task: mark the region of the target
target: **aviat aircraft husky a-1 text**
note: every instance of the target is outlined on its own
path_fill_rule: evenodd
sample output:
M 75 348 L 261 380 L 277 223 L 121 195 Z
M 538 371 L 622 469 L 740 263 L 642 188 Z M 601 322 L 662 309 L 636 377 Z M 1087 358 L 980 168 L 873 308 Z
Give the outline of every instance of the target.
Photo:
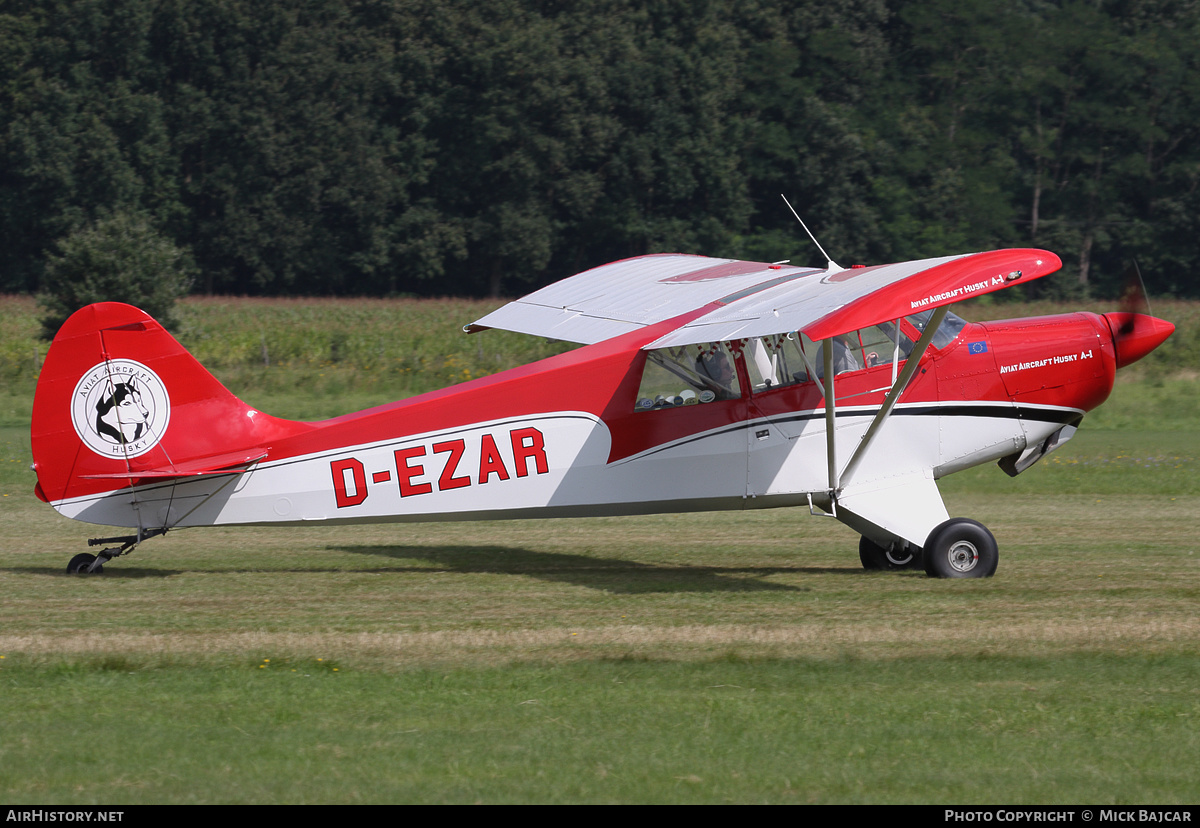
M 675 254 L 643 256 L 599 266 L 539 290 L 468 325 L 468 332 L 497 328 L 584 344 L 564 354 L 432 393 L 321 422 L 291 422 L 266 415 L 233 396 L 151 317 L 128 304 L 102 303 L 82 308 L 62 326 L 47 356 L 33 403 L 32 444 L 38 496 L 68 518 L 135 529 L 137 534 L 92 541 L 119 545 L 71 559 L 70 572 L 92 572 L 147 538 L 181 527 L 558 517 L 798 506 L 835 517 L 861 534 L 860 558 L 869 570 L 918 566 L 939 577 L 987 577 L 997 569 L 997 542 L 979 522 L 948 516 L 935 480 L 956 471 L 992 461 L 1013 476 L 1072 436 L 1084 414 L 1109 396 L 1116 369 L 1141 358 L 1171 334 L 1173 325 L 1141 313 L 1081 313 L 973 325 L 947 311 L 952 302 L 1032 281 L 1060 268 L 1059 257 L 1039 249 L 1013 249 L 875 266 L 811 268 Z

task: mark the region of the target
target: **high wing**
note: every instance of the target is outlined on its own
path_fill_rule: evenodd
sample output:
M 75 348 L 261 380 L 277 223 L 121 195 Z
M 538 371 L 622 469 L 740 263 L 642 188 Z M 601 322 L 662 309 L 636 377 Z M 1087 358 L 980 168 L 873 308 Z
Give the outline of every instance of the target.
M 586 344 L 591 344 L 689 313 L 676 329 L 647 345 L 648 349 L 750 337 L 799 330 L 815 341 L 1044 277 L 1062 267 L 1058 256 L 1039 249 L 1009 249 L 866 267 L 819 269 L 678 254 L 650 255 L 614 262 L 571 276 L 506 305 L 466 327 L 467 332 L 496 328 Z

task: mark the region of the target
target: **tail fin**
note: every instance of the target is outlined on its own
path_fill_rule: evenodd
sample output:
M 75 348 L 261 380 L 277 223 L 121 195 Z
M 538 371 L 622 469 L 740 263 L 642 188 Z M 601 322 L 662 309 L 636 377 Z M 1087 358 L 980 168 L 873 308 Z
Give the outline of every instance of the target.
M 160 324 L 138 308 L 118 303 L 98 303 L 83 308 L 71 316 L 56 335 L 39 376 L 33 407 L 31 440 L 38 497 L 58 507 L 66 500 L 99 496 L 149 479 L 179 477 L 239 468 L 265 456 L 271 442 L 310 429 L 310 425 L 269 417 L 243 403 L 197 362 Z M 140 523 L 133 517 L 128 525 Z

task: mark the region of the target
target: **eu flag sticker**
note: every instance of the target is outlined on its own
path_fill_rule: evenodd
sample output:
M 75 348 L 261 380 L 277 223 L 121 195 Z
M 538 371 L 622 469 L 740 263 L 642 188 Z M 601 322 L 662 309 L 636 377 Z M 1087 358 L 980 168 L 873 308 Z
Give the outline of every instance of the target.
M 977 341 L 968 343 L 968 350 L 969 354 L 982 354 L 988 352 L 988 346 L 986 341 Z

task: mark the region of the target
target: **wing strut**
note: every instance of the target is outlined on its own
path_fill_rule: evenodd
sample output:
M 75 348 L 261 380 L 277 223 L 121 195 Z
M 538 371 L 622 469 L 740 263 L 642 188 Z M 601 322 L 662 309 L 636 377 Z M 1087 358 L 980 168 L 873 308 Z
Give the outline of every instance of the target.
M 825 422 L 827 441 L 827 457 L 828 479 L 831 501 L 835 499 L 839 488 L 839 481 L 836 458 L 835 425 L 836 414 L 835 409 L 834 375 L 833 364 L 833 338 L 828 338 L 823 341 L 823 374 L 825 413 Z
M 871 445 L 883 424 L 889 417 L 905 387 L 918 368 L 920 360 L 940 326 L 948 311 L 948 306 L 940 306 L 933 312 L 932 316 L 907 359 L 905 367 L 888 392 L 883 405 L 875 416 L 858 446 L 843 470 L 838 481 L 834 468 L 835 461 L 832 438 L 828 443 L 831 485 L 835 493 L 845 486 L 852 477 L 863 457 Z M 827 430 L 830 429 L 831 417 L 830 397 L 826 397 L 826 412 Z M 828 382 L 829 370 L 827 365 L 826 376 Z

